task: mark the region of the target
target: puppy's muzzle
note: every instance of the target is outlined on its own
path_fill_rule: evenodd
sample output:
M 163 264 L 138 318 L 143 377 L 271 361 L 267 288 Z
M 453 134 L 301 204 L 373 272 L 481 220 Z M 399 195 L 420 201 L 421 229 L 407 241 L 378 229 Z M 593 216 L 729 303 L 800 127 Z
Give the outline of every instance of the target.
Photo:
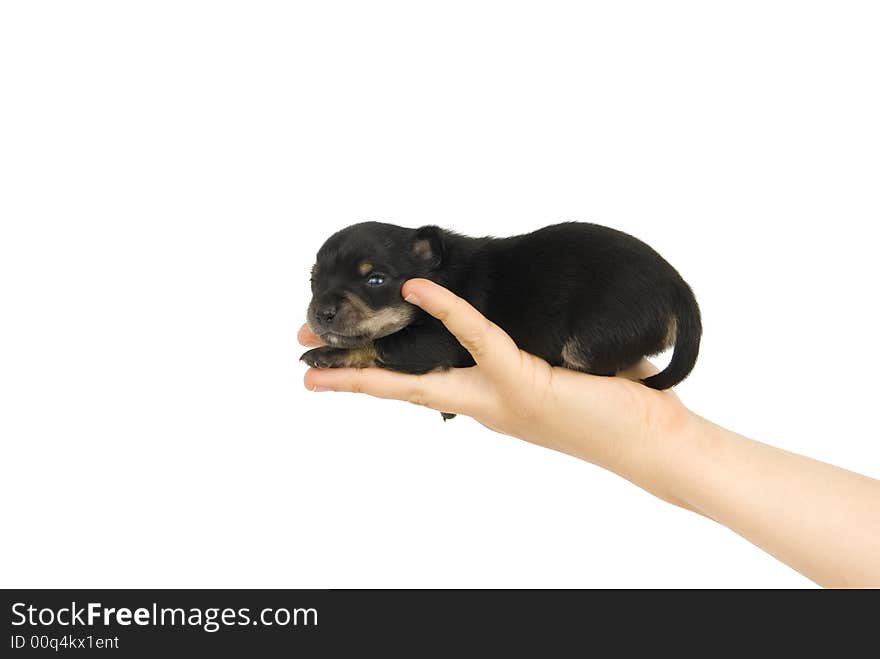
M 342 297 L 334 299 L 320 298 L 312 300 L 307 315 L 307 320 L 311 329 L 329 346 L 350 348 L 364 345 L 372 340 L 386 336 L 403 328 L 411 321 L 414 315 L 414 308 L 402 301 L 396 305 L 373 309 L 358 297 L 350 293 L 345 293 Z
M 371 338 L 357 328 L 362 319 L 362 314 L 344 299 L 332 300 L 319 300 L 313 299 L 307 313 L 307 321 L 310 329 L 324 341 L 329 346 L 350 348 L 365 345 Z

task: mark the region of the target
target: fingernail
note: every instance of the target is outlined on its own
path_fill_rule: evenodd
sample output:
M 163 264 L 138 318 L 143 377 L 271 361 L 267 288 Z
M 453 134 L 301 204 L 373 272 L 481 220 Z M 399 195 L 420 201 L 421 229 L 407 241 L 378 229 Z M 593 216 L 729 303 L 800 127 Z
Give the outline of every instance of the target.
M 315 386 L 310 389 L 313 392 L 323 392 L 330 391 L 326 387 Z
M 414 294 L 411 293 L 404 298 L 405 301 L 411 304 L 418 306 L 420 306 L 420 301 L 418 297 Z

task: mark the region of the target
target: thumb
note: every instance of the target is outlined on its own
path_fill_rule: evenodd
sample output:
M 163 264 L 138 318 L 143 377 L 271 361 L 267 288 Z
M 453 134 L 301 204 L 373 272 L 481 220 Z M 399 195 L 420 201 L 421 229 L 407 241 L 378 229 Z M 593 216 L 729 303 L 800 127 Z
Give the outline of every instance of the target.
M 519 350 L 511 338 L 499 327 L 490 321 L 469 303 L 443 287 L 429 280 L 423 279 L 412 279 L 405 283 L 402 289 L 402 295 L 406 301 L 421 308 L 441 321 L 471 355 L 477 364 L 492 376 L 504 376 L 513 374 L 519 363 Z

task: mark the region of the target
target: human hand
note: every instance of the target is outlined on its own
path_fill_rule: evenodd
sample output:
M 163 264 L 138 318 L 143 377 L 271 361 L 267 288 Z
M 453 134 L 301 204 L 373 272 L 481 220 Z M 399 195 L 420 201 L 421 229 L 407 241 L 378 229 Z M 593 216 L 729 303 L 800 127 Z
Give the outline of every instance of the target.
M 407 401 L 442 411 L 469 415 L 491 429 L 576 456 L 610 470 L 667 501 L 720 522 L 819 583 L 835 586 L 880 584 L 880 566 L 876 551 L 880 528 L 876 511 L 880 501 L 880 481 L 755 442 L 698 417 L 683 406 L 673 391 L 655 391 L 635 381 L 657 372 L 646 360 L 615 377 L 598 377 L 556 367 L 517 348 L 512 339 L 464 300 L 427 279 L 408 280 L 401 291 L 406 299 L 441 320 L 473 357 L 477 366 L 412 376 L 383 369 L 309 369 L 303 381 L 310 390 L 348 391 Z M 297 337 L 304 346 L 319 346 L 322 342 L 304 326 Z
M 438 318 L 473 356 L 476 366 L 411 376 L 379 368 L 357 369 L 308 369 L 303 382 L 311 391 L 347 391 L 406 401 L 440 411 L 469 415 L 490 429 L 580 457 L 610 469 L 632 480 L 643 480 L 637 472 L 659 458 L 655 438 L 662 437 L 673 447 L 672 437 L 691 416 L 672 391 L 658 392 L 634 381 L 657 372 L 646 360 L 616 377 L 599 377 L 549 365 L 546 361 L 520 350 L 503 330 L 483 316 L 467 302 L 431 281 L 416 278 L 405 283 L 402 293 L 406 300 Z M 319 339 L 304 326 L 297 337 L 304 346 L 322 345 Z

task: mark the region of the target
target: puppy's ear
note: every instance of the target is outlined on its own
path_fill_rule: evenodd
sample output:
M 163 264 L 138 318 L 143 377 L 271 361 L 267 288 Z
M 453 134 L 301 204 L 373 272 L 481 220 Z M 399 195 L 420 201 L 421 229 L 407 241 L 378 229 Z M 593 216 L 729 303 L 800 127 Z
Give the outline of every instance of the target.
M 420 228 L 416 230 L 411 249 L 412 256 L 418 261 L 426 265 L 432 269 L 437 267 L 442 263 L 444 254 L 444 244 L 442 231 L 438 226 L 429 225 Z

